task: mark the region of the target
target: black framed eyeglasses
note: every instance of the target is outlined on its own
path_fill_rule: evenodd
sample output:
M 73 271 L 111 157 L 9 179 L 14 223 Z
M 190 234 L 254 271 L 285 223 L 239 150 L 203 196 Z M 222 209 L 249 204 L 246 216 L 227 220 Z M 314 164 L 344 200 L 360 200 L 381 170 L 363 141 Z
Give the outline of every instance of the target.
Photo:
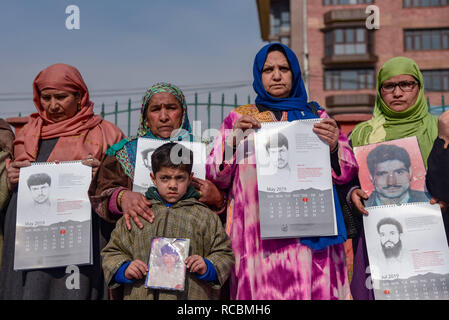
M 382 84 L 381 89 L 385 92 L 390 93 L 394 91 L 397 85 L 403 92 L 408 92 L 412 91 L 415 87 L 415 86 L 419 84 L 417 81 L 402 81 L 400 82 L 389 82 L 391 83 Z

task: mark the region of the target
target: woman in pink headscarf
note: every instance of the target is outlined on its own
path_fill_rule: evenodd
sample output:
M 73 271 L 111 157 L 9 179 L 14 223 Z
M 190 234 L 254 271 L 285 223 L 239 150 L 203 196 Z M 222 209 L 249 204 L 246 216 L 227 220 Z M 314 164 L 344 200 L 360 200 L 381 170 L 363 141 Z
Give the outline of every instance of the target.
M 93 265 L 80 267 L 79 289 L 71 290 L 66 285 L 67 279 L 71 274 L 66 274 L 66 267 L 35 270 L 13 271 L 17 204 L 17 186 L 21 167 L 29 166 L 33 162 L 69 161 L 82 160 L 84 164 L 93 167 L 93 176 L 108 147 L 119 141 L 125 136 L 118 127 L 94 114 L 88 90 L 79 71 L 74 67 L 63 64 L 55 64 L 45 69 L 38 74 L 33 83 L 33 99 L 37 112 L 30 115 L 28 122 L 22 129 L 17 131 L 14 143 L 14 161 L 7 165 L 8 175 L 8 187 L 13 194 L 6 213 L 3 257 L 0 272 L 0 299 L 100 299 L 108 297 L 104 285 L 99 252 L 106 243 L 102 235 L 109 232 L 104 228 L 111 228 L 95 214 L 92 215 L 92 229 Z

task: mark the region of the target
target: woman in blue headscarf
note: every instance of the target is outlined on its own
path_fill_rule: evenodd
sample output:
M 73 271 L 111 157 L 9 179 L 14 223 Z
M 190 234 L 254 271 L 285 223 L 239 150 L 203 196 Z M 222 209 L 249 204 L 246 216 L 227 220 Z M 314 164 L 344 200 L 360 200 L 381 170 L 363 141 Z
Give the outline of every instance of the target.
M 327 116 L 326 112 L 315 103 L 309 105 L 306 91 L 301 76 L 301 71 L 296 55 L 287 47 L 281 44 L 269 44 L 261 49 L 255 58 L 253 72 L 254 78 L 253 87 L 257 95 L 255 104 L 241 106 L 230 112 L 223 122 L 208 160 L 206 169 L 207 177 L 221 189 L 227 193 L 227 223 L 226 230 L 231 239 L 236 261 L 230 281 L 231 299 L 280 299 L 284 300 L 301 299 L 346 299 L 350 297 L 348 277 L 345 259 L 344 243 L 346 236 L 344 223 L 339 219 L 339 235 L 334 237 L 291 239 L 262 240 L 260 234 L 259 207 L 254 147 L 249 140 L 244 138 L 248 129 L 259 128 L 261 122 L 289 121 L 322 117 L 323 120 L 315 125 L 314 132 L 331 147 L 332 173 L 334 183 L 343 184 L 355 177 L 358 169 L 355 158 L 344 134 L 340 132 L 335 121 Z M 340 207 L 336 206 L 338 219 L 342 218 Z M 237 151 L 245 148 L 244 152 Z
M 138 131 L 136 136 L 126 138 L 109 148 L 89 191 L 90 199 L 94 210 L 107 221 L 114 222 L 123 215 L 128 229 L 132 229 L 131 218 L 138 227 L 143 227 L 140 217 L 152 222 L 153 214 L 150 208 L 151 202 L 141 193 L 132 191 L 138 139 L 140 137 L 171 141 L 195 141 L 187 112 L 187 106 L 184 95 L 178 87 L 169 83 L 157 83 L 148 89 L 143 98 Z M 205 203 L 215 211 L 220 212 L 220 208 L 224 208 L 224 199 L 222 194 L 211 181 L 194 178 L 193 184 L 200 192 L 199 201 Z

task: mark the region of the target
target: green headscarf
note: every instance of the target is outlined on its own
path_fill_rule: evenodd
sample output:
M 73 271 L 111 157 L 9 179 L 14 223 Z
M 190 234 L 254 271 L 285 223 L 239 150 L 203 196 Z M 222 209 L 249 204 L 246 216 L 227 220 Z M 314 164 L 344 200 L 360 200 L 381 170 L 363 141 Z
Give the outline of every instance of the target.
M 411 59 L 404 57 L 396 57 L 387 61 L 380 70 L 378 74 L 376 87 L 377 91 L 377 96 L 372 119 L 358 124 L 353 130 L 349 138 L 352 142 L 353 147 L 393 140 L 407 137 L 416 136 L 418 141 L 421 152 L 426 169 L 427 169 L 427 160 L 438 132 L 437 122 L 438 118 L 429 113 L 424 94 L 424 83 L 422 74 L 417 64 Z M 380 92 L 380 88 L 383 82 L 395 76 L 404 74 L 411 75 L 419 82 L 419 91 L 417 99 L 414 105 L 406 110 L 399 112 L 393 111 L 386 105 L 381 96 Z

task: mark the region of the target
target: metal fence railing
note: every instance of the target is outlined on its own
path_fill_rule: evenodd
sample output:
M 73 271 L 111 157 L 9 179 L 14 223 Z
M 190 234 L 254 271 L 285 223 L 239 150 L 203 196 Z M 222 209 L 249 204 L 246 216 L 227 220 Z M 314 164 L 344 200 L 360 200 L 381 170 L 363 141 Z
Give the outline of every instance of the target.
M 219 108 L 221 119 L 220 123 L 224 121 L 225 115 L 225 108 L 235 108 L 239 106 L 237 95 L 238 94 L 234 94 L 234 102 L 230 104 L 225 102 L 225 96 L 223 93 L 221 96 L 221 102 L 212 102 L 212 97 L 210 92 L 208 96 L 207 102 L 200 102 L 198 98 L 198 93 L 194 93 L 194 102 L 187 103 L 189 109 L 192 110 L 193 107 L 194 119 L 190 120 L 199 120 L 199 114 L 201 107 L 206 107 L 207 117 L 207 129 L 211 129 L 212 108 Z M 118 119 L 120 114 L 127 113 L 127 130 L 123 130 L 127 132 L 128 136 L 131 135 L 131 125 L 133 117 L 133 113 L 137 111 L 139 114 L 142 106 L 134 107 L 133 109 L 131 99 L 129 99 L 126 108 L 120 110 L 118 101 L 115 102 L 113 111 L 106 112 L 104 102 L 101 106 L 101 111 L 100 115 L 104 118 L 109 117 L 113 117 L 106 119 L 112 122 L 116 125 L 118 125 Z M 249 105 L 251 99 L 249 94 L 247 102 Z
M 207 123 L 207 129 L 211 129 L 212 111 L 214 114 L 214 121 L 221 120 L 217 123 L 222 123 L 226 115 L 225 112 L 225 108 L 236 108 L 243 103 L 238 103 L 237 94 L 234 94 L 233 103 L 225 103 L 225 95 L 221 94 L 221 101 L 217 102 L 212 102 L 212 96 L 210 92 L 206 102 L 200 102 L 198 98 L 198 93 L 194 93 L 194 101 L 188 102 L 190 120 L 200 120 L 200 112 L 202 117 L 202 121 Z M 112 111 L 106 111 L 105 103 L 102 103 L 100 115 L 104 118 L 108 117 L 107 120 L 112 122 L 118 126 L 119 114 L 126 114 L 127 122 L 126 130 L 123 129 L 124 125 L 122 123 L 121 127 L 122 131 L 127 132 L 128 136 L 131 135 L 132 120 L 136 121 L 133 116 L 134 111 L 140 112 L 141 106 L 136 107 L 132 107 L 132 102 L 130 98 L 125 108 L 119 110 L 119 104 L 117 100 L 114 104 L 114 107 Z M 427 97 L 427 103 L 429 112 L 437 116 L 449 109 L 449 105 L 446 105 L 444 94 L 441 94 L 441 105 L 435 105 L 431 106 L 429 97 Z M 251 104 L 251 98 L 249 94 L 245 103 Z M 202 108 L 206 107 L 206 115 L 204 114 Z M 19 112 L 19 117 L 23 116 Z M 216 115 L 218 111 L 219 116 Z
M 439 106 L 431 106 L 430 103 L 429 97 L 427 97 L 427 103 L 429 110 L 429 112 L 433 114 L 438 116 L 442 113 L 449 109 L 449 105 L 446 105 L 444 95 L 442 95 L 441 98 L 441 105 Z

